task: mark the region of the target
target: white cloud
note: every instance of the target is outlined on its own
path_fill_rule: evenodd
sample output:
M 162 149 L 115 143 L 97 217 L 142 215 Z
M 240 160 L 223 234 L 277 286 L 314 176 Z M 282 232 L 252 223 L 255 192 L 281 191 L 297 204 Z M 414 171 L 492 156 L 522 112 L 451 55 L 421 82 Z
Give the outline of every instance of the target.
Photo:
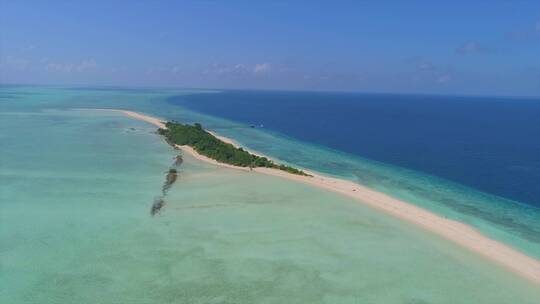
M 95 68 L 97 67 L 97 64 L 95 60 L 91 59 L 89 60 L 85 60 L 80 63 L 75 67 L 77 71 L 82 71 Z
M 24 47 L 23 46 L 22 51 L 31 51 L 35 49 L 36 47 L 33 45 L 29 45 Z
M 451 67 L 445 66 L 435 63 L 430 60 L 426 58 L 414 58 L 414 62 L 416 71 L 412 79 L 415 81 L 420 81 L 432 83 L 444 84 L 450 82 L 454 77 L 455 73 Z
M 272 66 L 268 63 L 262 63 L 258 64 L 255 64 L 254 69 L 253 67 L 253 72 L 258 74 L 265 73 L 269 71 L 270 71 L 271 67 Z
M 30 61 L 25 59 L 19 58 L 12 56 L 7 56 L 5 57 L 0 57 L 0 67 L 3 68 L 7 68 L 19 70 L 24 70 L 29 67 L 30 63 Z
M 76 63 L 62 63 L 50 61 L 48 59 L 44 59 L 46 64 L 46 69 L 49 70 L 69 73 L 72 72 L 80 72 L 96 68 L 97 64 L 95 60 L 91 59 L 86 60 Z
M 437 77 L 436 82 L 442 84 L 447 83 L 451 80 L 451 76 L 448 74 L 442 74 Z
M 248 67 L 244 64 L 236 64 L 234 68 L 234 69 L 239 70 L 246 70 L 247 68 Z
M 151 66 L 146 68 L 145 70 L 145 74 L 148 75 L 159 75 L 165 77 L 176 76 L 181 75 L 185 72 L 184 71 L 181 66 L 174 64 L 176 65 L 158 66 Z M 121 70 L 125 70 L 125 68 L 116 68 L 115 71 L 116 72 Z
M 431 61 L 423 59 L 418 62 L 417 65 L 418 70 L 423 71 L 427 71 L 427 72 L 436 70 L 436 68 L 434 64 Z
M 485 50 L 484 48 L 480 46 L 477 42 L 471 41 L 470 41 L 461 46 L 456 49 L 456 52 L 460 54 L 470 54 L 484 52 Z
M 270 71 L 274 71 L 274 66 L 269 63 L 262 63 L 252 64 L 239 63 L 235 64 L 213 64 L 203 71 L 202 72 L 203 75 L 234 79 L 247 78 L 254 76 L 261 76 L 266 74 Z
M 68 64 L 52 62 L 48 62 L 50 63 L 47 63 L 46 68 L 48 70 L 66 72 L 70 73 L 73 69 L 73 64 Z
M 219 75 L 232 74 L 240 74 L 245 73 L 248 69 L 247 65 L 243 64 L 230 65 L 218 64 L 212 64 L 208 69 L 204 71 L 204 74 L 215 74 Z

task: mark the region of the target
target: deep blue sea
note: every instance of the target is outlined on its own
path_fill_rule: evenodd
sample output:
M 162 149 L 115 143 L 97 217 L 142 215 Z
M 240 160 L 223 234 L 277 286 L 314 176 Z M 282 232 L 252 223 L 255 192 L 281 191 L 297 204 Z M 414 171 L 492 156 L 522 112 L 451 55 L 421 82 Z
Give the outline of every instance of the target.
M 411 95 L 394 95 L 376 94 L 236 91 L 227 91 L 217 94 L 203 94 L 187 95 L 171 98 L 171 102 L 199 112 L 225 118 L 279 133 L 304 141 L 317 144 L 363 157 L 444 178 L 495 195 L 540 207 L 540 99 Z

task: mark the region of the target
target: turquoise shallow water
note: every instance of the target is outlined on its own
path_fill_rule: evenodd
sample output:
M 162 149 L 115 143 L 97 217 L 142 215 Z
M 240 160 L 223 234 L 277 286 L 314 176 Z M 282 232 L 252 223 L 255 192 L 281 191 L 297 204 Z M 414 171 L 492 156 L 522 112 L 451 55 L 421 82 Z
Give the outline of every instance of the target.
M 158 216 L 151 217 L 149 213 L 152 202 L 160 194 L 165 175 L 176 153 L 154 134 L 152 126 L 117 114 L 68 110 L 77 107 L 128 107 L 149 113 L 165 94 L 116 91 L 79 91 L 50 88 L 18 89 L 18 98 L 1 98 L 0 128 L 0 300 L 4 303 L 359 303 L 539 303 L 540 292 L 526 281 L 444 240 L 337 195 L 276 178 L 214 167 L 186 157 L 177 182 L 166 197 L 166 206 Z M 199 119 L 195 113 L 170 111 L 167 115 L 188 119 Z

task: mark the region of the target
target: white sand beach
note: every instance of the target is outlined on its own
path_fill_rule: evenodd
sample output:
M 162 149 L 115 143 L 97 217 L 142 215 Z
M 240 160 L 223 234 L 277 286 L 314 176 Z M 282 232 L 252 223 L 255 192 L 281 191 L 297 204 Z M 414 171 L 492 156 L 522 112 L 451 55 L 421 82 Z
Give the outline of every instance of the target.
M 498 264 L 540 286 L 540 261 L 530 257 L 504 244 L 488 238 L 473 228 L 465 224 L 445 218 L 406 202 L 350 181 L 329 177 L 310 171 L 306 171 L 312 177 L 296 175 L 275 169 L 265 168 L 256 168 L 252 169 L 224 164 L 199 154 L 189 146 L 178 146 L 183 151 L 190 154 L 199 160 L 219 166 L 256 173 L 272 175 L 292 180 L 342 194 L 400 219 L 419 226 L 464 247 Z M 126 110 L 112 110 L 106 110 L 122 113 L 133 118 L 148 122 L 160 128 L 165 128 L 164 122 L 157 118 Z M 223 141 L 236 145 L 231 139 L 213 134 Z

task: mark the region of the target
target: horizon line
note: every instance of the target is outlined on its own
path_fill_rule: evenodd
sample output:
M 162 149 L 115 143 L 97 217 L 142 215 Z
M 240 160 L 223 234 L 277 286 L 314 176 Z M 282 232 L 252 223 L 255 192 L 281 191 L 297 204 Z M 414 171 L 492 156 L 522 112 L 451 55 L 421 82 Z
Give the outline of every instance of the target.
M 48 84 L 26 83 L 6 83 L 0 82 L 0 87 L 7 86 L 32 87 L 40 87 L 75 88 L 99 88 L 152 89 L 183 90 L 195 90 L 218 91 L 242 91 L 265 92 L 280 92 L 303 93 L 331 93 L 354 94 L 389 95 L 431 96 L 448 97 L 469 97 L 478 98 L 487 97 L 504 99 L 509 98 L 536 99 L 540 99 L 540 95 L 502 95 L 455 93 L 441 93 L 419 92 L 385 92 L 367 91 L 345 90 L 320 90 L 314 89 L 310 90 L 304 89 L 271 89 L 249 88 L 221 88 L 199 87 L 193 87 L 171 86 L 166 85 L 162 86 L 156 85 L 122 85 L 76 84 Z

